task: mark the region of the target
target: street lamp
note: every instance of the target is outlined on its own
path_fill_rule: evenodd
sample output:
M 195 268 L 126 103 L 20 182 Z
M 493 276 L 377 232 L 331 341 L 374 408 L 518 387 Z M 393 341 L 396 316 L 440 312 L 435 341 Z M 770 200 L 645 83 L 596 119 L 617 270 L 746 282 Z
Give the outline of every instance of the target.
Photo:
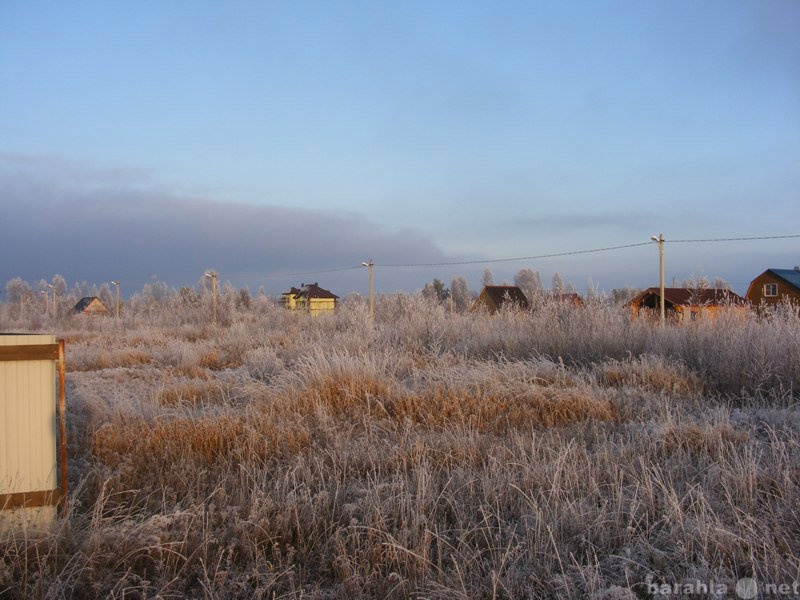
M 205 272 L 204 276 L 210 278 L 212 284 L 213 306 L 213 316 L 214 324 L 217 325 L 217 273 L 213 271 L 209 272 Z
M 115 317 L 118 321 L 120 314 L 120 281 L 111 281 L 110 283 L 116 286 L 116 296 L 115 313 Z
M 369 268 L 369 294 L 370 316 L 370 323 L 374 322 L 374 314 L 373 291 L 373 270 L 374 264 L 372 258 L 370 258 L 369 263 L 365 262 L 360 263 L 364 266 Z
M 664 293 L 665 295 L 664 272 L 664 244 L 665 240 L 662 233 L 657 236 L 653 235 L 652 234 L 651 239 L 659 244 L 660 274 L 660 318 L 662 325 L 665 321 L 665 300 Z

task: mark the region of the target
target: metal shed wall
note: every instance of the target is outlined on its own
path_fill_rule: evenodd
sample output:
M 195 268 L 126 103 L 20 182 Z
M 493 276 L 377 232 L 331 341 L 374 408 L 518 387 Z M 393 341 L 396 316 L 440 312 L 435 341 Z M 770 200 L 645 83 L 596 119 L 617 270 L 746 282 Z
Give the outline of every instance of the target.
M 50 498 L 57 497 L 58 478 L 57 447 L 58 425 L 56 407 L 56 363 L 54 359 L 44 360 L 18 360 L 0 361 L 0 500 L 0 509 L 10 506 L 10 494 L 50 493 Z M 50 502 L 33 501 L 34 504 L 51 504 L 43 506 L 0 510 L 0 526 L 9 521 L 34 521 L 38 523 L 52 519 L 55 515 L 55 506 Z M 56 343 L 54 335 L 12 335 L 0 334 L 0 347 L 7 346 L 51 345 Z

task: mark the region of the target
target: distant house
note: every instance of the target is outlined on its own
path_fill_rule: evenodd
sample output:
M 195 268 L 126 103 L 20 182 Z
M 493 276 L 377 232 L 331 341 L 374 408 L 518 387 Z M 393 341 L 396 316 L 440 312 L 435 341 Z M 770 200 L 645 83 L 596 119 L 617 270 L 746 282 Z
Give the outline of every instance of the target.
M 730 309 L 739 310 L 746 310 L 746 300 L 728 289 L 665 288 L 664 293 L 666 318 L 679 321 L 694 320 L 700 317 L 713 317 L 718 311 Z M 658 315 L 660 310 L 660 288 L 652 287 L 643 291 L 628 303 L 634 315 L 640 315 L 643 310 L 652 315 Z
M 96 296 L 92 296 L 90 297 L 84 297 L 74 306 L 73 311 L 75 314 L 79 314 L 91 316 L 108 316 L 110 312 L 103 302 Z
M 283 305 L 289 310 L 307 312 L 314 316 L 324 313 L 329 313 L 335 310 L 336 302 L 339 297 L 328 290 L 321 288 L 316 282 L 311 284 L 302 283 L 300 288 L 292 287 L 288 292 L 284 292 L 281 297 Z
M 521 289 L 517 286 L 493 286 L 485 286 L 471 308 L 471 312 L 475 312 L 481 310 L 487 310 L 490 314 L 494 314 L 502 308 L 508 306 L 523 309 L 528 309 L 529 303 Z
M 547 297 L 552 300 L 563 302 L 577 307 L 584 306 L 584 302 L 580 295 L 576 293 L 572 292 L 551 292 Z
M 746 294 L 747 300 L 757 307 L 764 305 L 775 305 L 788 300 L 796 304 L 800 304 L 800 266 L 793 269 L 769 269 L 758 276 L 752 281 Z

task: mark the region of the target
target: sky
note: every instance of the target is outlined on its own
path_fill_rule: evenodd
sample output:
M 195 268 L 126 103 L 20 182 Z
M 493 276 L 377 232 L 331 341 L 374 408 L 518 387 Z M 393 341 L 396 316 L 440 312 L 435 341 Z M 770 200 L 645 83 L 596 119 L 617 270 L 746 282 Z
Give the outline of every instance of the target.
M 496 263 L 399 268 L 382 265 L 461 262 L 542 255 L 646 242 L 654 233 L 666 236 L 666 280 L 684 279 L 698 272 L 726 278 L 740 293 L 763 270 L 800 265 L 800 239 L 672 245 L 668 240 L 793 235 L 800 233 L 800 8 L 797 0 L 615 2 L 48 2 L 3 0 L 0 13 L 0 282 L 19 275 L 30 282 L 62 273 L 69 281 L 122 279 L 129 292 L 156 278 L 176 286 L 196 283 L 206 268 L 217 269 L 221 280 L 274 292 L 312 279 L 340 294 L 367 291 L 365 270 L 298 274 L 354 266 L 373 257 L 379 291 L 417 290 L 434 277 L 464 276 L 478 290 L 483 269 L 490 266 L 497 282 L 511 281 L 518 268 L 535 268 L 547 283 L 556 271 L 579 289 L 658 285 L 658 252 L 655 244 L 607 252 Z

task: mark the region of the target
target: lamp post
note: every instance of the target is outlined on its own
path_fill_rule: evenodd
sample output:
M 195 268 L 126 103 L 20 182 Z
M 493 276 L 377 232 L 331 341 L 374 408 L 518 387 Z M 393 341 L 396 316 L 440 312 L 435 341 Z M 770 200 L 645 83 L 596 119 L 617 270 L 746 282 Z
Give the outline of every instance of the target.
M 370 323 L 374 322 L 374 314 L 373 291 L 373 270 L 374 264 L 372 258 L 370 258 L 369 263 L 365 262 L 360 263 L 364 266 L 369 268 L 369 295 L 370 317 Z
M 115 311 L 115 317 L 118 321 L 120 314 L 120 281 L 111 281 L 110 283 L 116 287 Z
M 660 320 L 662 324 L 665 322 L 665 300 L 664 293 L 665 295 L 664 272 L 664 244 L 665 240 L 662 233 L 657 236 L 651 236 L 652 240 L 658 243 L 659 247 L 660 278 Z
M 211 279 L 212 286 L 213 306 L 213 316 L 214 324 L 217 325 L 217 273 L 213 271 L 203 274 L 207 277 Z

